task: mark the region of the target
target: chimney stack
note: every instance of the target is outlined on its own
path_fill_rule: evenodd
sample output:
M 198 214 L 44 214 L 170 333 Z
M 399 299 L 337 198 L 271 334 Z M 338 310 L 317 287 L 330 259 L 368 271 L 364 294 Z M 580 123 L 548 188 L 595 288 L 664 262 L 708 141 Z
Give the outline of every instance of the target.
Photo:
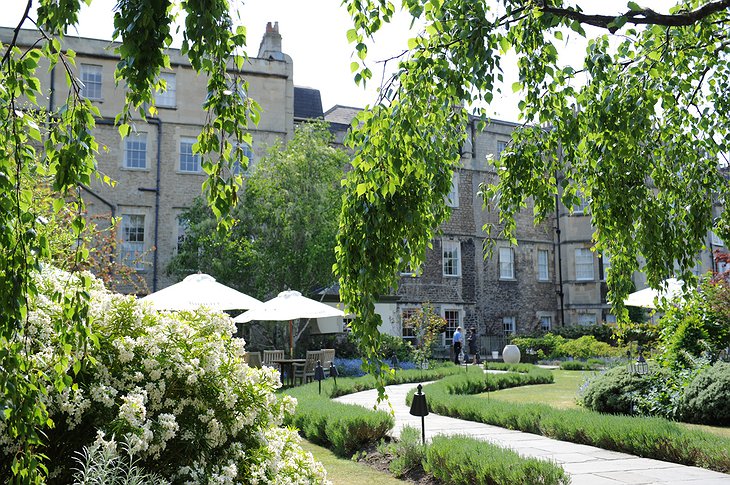
M 267 23 L 265 32 L 259 47 L 258 58 L 280 60 L 284 60 L 284 56 L 282 52 L 282 38 L 279 31 L 278 21 L 273 23 L 271 22 Z

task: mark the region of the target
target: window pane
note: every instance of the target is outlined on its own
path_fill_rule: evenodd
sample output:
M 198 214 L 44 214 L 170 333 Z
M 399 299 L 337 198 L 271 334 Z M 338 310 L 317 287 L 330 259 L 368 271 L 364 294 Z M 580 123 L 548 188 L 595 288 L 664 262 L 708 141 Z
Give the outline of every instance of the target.
M 185 172 L 192 172 L 196 173 L 200 172 L 200 163 L 198 154 L 193 154 L 193 146 L 196 142 L 196 139 L 192 138 L 183 138 L 180 142 L 180 171 Z
M 497 140 L 497 148 L 496 159 L 500 159 L 501 157 L 502 152 L 503 152 L 507 149 L 508 141 L 501 140 Z
M 453 339 L 453 335 L 456 329 L 456 328 L 460 326 L 460 310 L 445 310 L 443 316 L 446 321 L 446 327 L 444 336 L 444 340 L 445 344 L 451 346 Z
M 541 317 L 540 318 L 540 327 L 542 331 L 547 332 L 551 330 L 552 322 L 552 317 L 550 316 L 543 316 Z
M 416 343 L 416 337 L 413 325 L 413 322 L 408 320 L 416 313 L 416 309 L 407 309 L 402 311 L 401 315 L 402 331 L 402 336 L 403 340 L 408 341 L 415 345 Z
M 575 250 L 575 260 L 576 280 L 593 280 L 594 276 L 593 255 L 590 249 L 582 248 Z
M 549 280 L 548 252 L 547 250 L 538 250 L 538 279 L 541 281 L 545 281 Z
M 177 250 L 180 251 L 186 239 L 187 233 L 189 229 L 189 221 L 182 217 L 177 217 Z
M 80 69 L 80 77 L 83 84 L 81 91 L 81 95 L 87 99 L 96 100 L 102 100 L 102 66 L 86 64 L 81 64 Z
M 460 276 L 460 268 L 459 253 L 460 243 L 457 241 L 443 241 L 443 258 L 442 262 L 443 266 L 443 276 Z
M 155 105 L 161 107 L 176 107 L 176 75 L 173 73 L 161 73 L 159 77 L 166 82 L 166 89 L 163 91 L 155 91 Z
M 241 165 L 238 161 L 234 162 L 232 170 L 234 175 L 238 175 L 244 173 L 248 174 L 252 173 L 253 168 L 254 164 L 254 153 L 251 146 L 245 143 L 240 145 L 236 145 L 233 149 L 240 148 L 241 154 L 247 158 L 247 166 L 246 171 L 242 170 Z M 237 155 L 234 150 L 233 155 L 235 156 Z
M 499 251 L 500 279 L 514 279 L 514 253 L 512 248 L 500 248 Z
M 144 269 L 144 262 L 142 258 L 144 250 L 144 241 L 145 237 L 144 230 L 145 215 L 124 214 L 122 217 L 122 238 L 121 259 L 126 265 L 139 270 Z
M 595 314 L 582 314 L 578 316 L 578 324 L 582 326 L 588 326 L 596 324 L 596 318 Z
M 450 191 L 446 198 L 446 205 L 450 207 L 459 207 L 459 192 L 458 188 L 459 184 L 459 178 L 458 173 L 454 173 L 452 177 L 452 182 Z
M 505 336 L 507 336 L 511 335 L 515 333 L 515 317 L 503 317 L 503 331 Z
M 142 169 L 146 169 L 146 150 L 147 146 L 146 139 L 146 133 L 139 133 L 135 134 L 131 134 L 125 138 L 124 163 L 124 167 L 129 168 Z

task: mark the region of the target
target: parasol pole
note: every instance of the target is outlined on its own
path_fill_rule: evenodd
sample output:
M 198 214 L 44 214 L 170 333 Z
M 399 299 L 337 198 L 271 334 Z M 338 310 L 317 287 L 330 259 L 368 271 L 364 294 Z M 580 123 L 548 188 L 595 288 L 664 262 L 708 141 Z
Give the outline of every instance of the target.
M 294 359 L 293 358 L 293 324 L 292 320 L 289 320 L 289 324 L 290 350 L 290 358 Z

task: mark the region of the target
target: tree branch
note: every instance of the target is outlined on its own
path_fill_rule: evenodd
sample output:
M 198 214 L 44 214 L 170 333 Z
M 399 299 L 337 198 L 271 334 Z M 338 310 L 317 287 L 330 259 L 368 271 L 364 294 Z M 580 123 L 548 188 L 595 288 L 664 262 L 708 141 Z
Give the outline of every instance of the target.
M 607 29 L 614 33 L 617 29 L 615 22 L 618 17 L 626 17 L 626 23 L 638 25 L 689 26 L 713 14 L 730 8 L 730 0 L 719 0 L 714 2 L 710 2 L 695 10 L 682 12 L 674 14 L 661 14 L 647 8 L 639 10 L 631 10 L 619 16 L 599 15 L 587 14 L 571 7 L 567 8 L 561 8 L 546 6 L 537 7 L 542 12 L 577 21 L 581 23 Z
M 14 31 L 13 39 L 7 47 L 5 54 L 0 62 L 0 66 L 4 65 L 9 57 L 10 53 L 12 49 L 16 44 L 18 35 L 21 28 L 26 19 L 29 17 L 29 13 L 32 6 L 33 0 L 27 0 L 27 3 L 25 11 L 22 17 Z

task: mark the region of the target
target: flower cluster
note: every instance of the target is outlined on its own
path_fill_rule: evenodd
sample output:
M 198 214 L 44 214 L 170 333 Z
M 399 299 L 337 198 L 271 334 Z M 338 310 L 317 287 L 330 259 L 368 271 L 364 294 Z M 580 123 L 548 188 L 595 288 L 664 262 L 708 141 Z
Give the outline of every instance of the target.
M 236 327 L 227 315 L 205 310 L 171 313 L 153 311 L 132 297 L 110 293 L 96 280 L 92 283 L 88 341 L 77 343 L 77 351 L 69 358 L 60 358 L 57 326 L 63 323 L 63 315 L 53 296 L 69 291 L 70 275 L 51 268 L 45 268 L 36 281 L 41 293 L 34 303 L 29 319 L 35 340 L 31 352 L 37 367 L 62 379 L 73 378 L 73 384 L 59 393 L 52 386 L 47 389 L 47 404 L 56 427 L 47 429 L 49 466 L 60 480 L 70 476 L 68 450 L 79 451 L 97 441 L 97 432 L 123 439 L 140 467 L 151 470 L 174 482 L 202 484 L 265 483 L 326 483 L 326 472 L 299 446 L 297 434 L 281 426 L 285 418 L 293 413 L 297 401 L 287 396 L 279 398 L 273 392 L 282 385 L 276 370 L 250 368 L 244 361 L 244 340 L 232 337 Z M 10 439 L 1 441 L 0 459 L 8 459 L 15 445 Z

